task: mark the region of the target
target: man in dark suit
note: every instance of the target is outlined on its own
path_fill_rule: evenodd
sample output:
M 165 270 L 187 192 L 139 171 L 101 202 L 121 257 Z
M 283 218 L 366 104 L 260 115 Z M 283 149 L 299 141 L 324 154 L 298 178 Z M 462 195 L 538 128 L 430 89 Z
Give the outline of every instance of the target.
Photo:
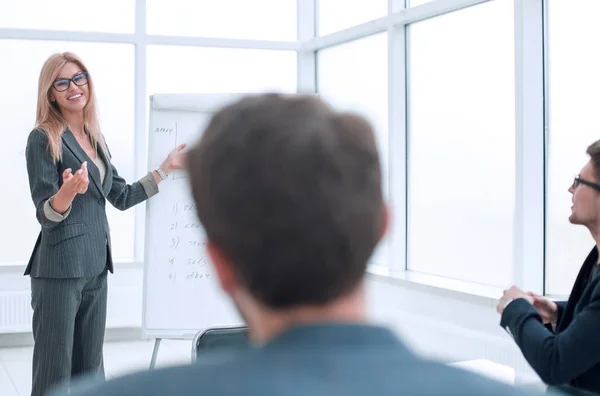
M 364 279 L 367 262 L 388 226 L 388 212 L 382 197 L 380 164 L 374 134 L 369 123 L 357 115 L 335 112 L 318 98 L 305 96 L 291 97 L 268 94 L 245 98 L 222 109 L 211 120 L 201 140 L 188 154 L 189 175 L 198 215 L 207 235 L 207 248 L 222 288 L 233 301 L 248 324 L 254 347 L 228 361 L 211 362 L 209 357 L 200 364 L 165 369 L 121 378 L 79 394 L 92 395 L 375 395 L 521 395 L 525 392 L 461 370 L 421 359 L 412 353 L 390 330 L 367 323 L 364 299 Z
M 583 225 L 589 230 L 596 243 L 581 268 L 568 300 L 555 302 L 530 292 L 525 292 L 514 286 L 505 292 L 498 305 L 498 312 L 502 315 L 501 324 L 513 337 L 529 363 L 545 383 L 559 386 L 565 390 L 569 387 L 571 392 L 586 390 L 600 393 L 600 343 L 598 339 L 600 332 L 600 289 L 598 245 L 600 241 L 600 140 L 587 147 L 587 153 L 591 160 L 586 164 L 569 188 L 573 204 L 569 221 L 573 224 Z

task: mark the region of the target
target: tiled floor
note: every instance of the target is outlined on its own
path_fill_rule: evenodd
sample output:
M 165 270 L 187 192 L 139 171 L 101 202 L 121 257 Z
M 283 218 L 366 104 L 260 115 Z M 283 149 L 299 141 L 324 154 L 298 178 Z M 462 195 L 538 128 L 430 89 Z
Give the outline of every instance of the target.
M 21 348 L 0 348 L 0 396 L 22 396 L 29 395 L 31 390 L 32 360 L 32 347 L 25 347 Z M 104 346 L 105 369 L 107 378 L 112 378 L 133 372 L 148 369 L 150 362 L 155 341 L 128 341 L 126 342 L 107 342 Z M 156 366 L 162 367 L 179 364 L 189 363 L 191 358 L 191 340 L 163 340 L 160 345 Z

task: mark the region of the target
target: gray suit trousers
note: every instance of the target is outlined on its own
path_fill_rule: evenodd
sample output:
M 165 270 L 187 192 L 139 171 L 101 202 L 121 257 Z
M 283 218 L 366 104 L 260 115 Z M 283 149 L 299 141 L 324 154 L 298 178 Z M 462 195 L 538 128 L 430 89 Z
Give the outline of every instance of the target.
M 54 386 L 68 387 L 71 378 L 78 375 L 97 376 L 104 380 L 103 351 L 103 343 L 105 331 L 107 300 L 107 269 L 95 277 L 73 278 L 31 278 L 34 342 L 32 396 L 42 396 Z

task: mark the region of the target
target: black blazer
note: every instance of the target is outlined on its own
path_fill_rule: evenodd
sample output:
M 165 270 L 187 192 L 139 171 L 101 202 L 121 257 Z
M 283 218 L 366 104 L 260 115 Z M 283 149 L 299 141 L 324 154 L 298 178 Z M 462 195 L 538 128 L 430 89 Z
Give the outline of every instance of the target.
M 36 215 L 42 229 L 38 237 L 25 273 L 33 277 L 66 278 L 91 277 L 100 274 L 106 266 L 112 273 L 111 241 L 105 206 L 107 200 L 118 209 L 125 210 L 147 199 L 147 195 L 140 181 L 129 185 L 118 174 L 110 159 L 110 152 L 105 152 L 98 145 L 98 153 L 106 165 L 107 169 L 103 184 L 101 182 L 99 170 L 77 142 L 73 134 L 67 128 L 62 135 L 62 159 L 56 163 L 51 160 L 47 135 L 39 129 L 34 129 L 29 136 L 26 149 L 26 159 L 31 195 L 36 208 Z M 50 221 L 45 215 L 43 207 L 45 202 L 56 194 L 62 184 L 62 172 L 69 167 L 75 173 L 84 161 L 88 161 L 89 185 L 86 194 L 78 194 L 72 202 L 70 214 L 61 222 Z
M 589 282 L 589 276 L 598 259 L 598 250 L 594 247 L 582 266 L 567 302 L 557 302 L 558 310 L 558 320 L 555 334 L 549 326 L 544 326 L 536 309 L 524 299 L 518 299 L 510 303 L 503 312 L 500 325 L 511 333 L 526 359 L 543 381 L 550 385 L 560 385 L 567 384 L 573 387 L 600 393 L 600 277 L 596 276 Z

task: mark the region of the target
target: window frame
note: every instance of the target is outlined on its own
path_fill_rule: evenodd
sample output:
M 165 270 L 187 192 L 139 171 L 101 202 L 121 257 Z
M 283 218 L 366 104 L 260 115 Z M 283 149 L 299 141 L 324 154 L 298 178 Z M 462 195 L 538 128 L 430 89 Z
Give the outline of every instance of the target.
M 148 122 L 146 108 L 149 98 L 147 98 L 147 49 L 149 45 L 161 45 L 226 48 L 237 49 L 258 49 L 296 51 L 298 55 L 298 92 L 315 93 L 314 61 L 315 57 L 311 52 L 302 51 L 300 41 L 279 41 L 236 39 L 212 37 L 195 37 L 148 35 L 146 27 L 147 9 L 145 0 L 135 0 L 135 10 L 134 33 L 112 33 L 58 30 L 7 28 L 0 28 L 0 39 L 33 40 L 38 41 L 43 40 L 73 42 L 82 42 L 128 44 L 134 45 L 134 162 L 134 178 L 138 179 L 147 173 L 147 148 L 148 142 L 146 126 Z M 134 235 L 134 253 L 131 259 L 115 260 L 120 264 L 139 268 L 143 267 L 144 253 L 145 205 L 138 205 L 131 210 L 135 210 Z M 315 8 L 312 2 L 297 1 L 298 19 L 298 37 L 305 40 L 314 37 Z M 0 270 L 4 267 L 25 267 L 26 261 L 4 262 L 0 259 Z
M 388 266 L 369 267 L 370 276 L 383 276 L 409 284 L 444 290 L 459 290 L 469 295 L 489 298 L 499 290 L 493 287 L 482 290 L 480 285 L 457 285 L 456 281 L 432 276 L 423 277 L 407 270 L 407 141 L 408 137 L 406 90 L 408 77 L 406 66 L 407 40 L 406 25 L 490 1 L 514 1 L 515 20 L 516 123 L 515 128 L 516 146 L 515 247 L 513 263 L 513 284 L 544 294 L 545 216 L 545 191 L 547 180 L 546 146 L 548 137 L 545 90 L 547 86 L 545 70 L 546 29 L 544 11 L 546 0 L 434 0 L 415 7 L 406 7 L 405 0 L 388 0 L 388 14 L 380 18 L 324 36 L 317 36 L 318 16 L 318 0 L 297 1 L 297 41 L 277 41 L 200 37 L 158 36 L 148 35 L 146 31 L 146 0 L 135 0 L 135 29 L 133 34 L 4 28 L 0 28 L 0 39 L 47 40 L 120 43 L 129 43 L 135 46 L 135 93 L 134 116 L 135 128 L 134 175 L 139 178 L 147 172 L 146 89 L 146 58 L 148 45 L 158 44 L 209 47 L 290 50 L 297 51 L 298 93 L 316 93 L 316 55 L 319 50 L 386 31 L 388 35 L 388 149 L 389 159 L 389 178 L 388 182 L 394 229 L 389 236 Z M 145 211 L 143 204 L 135 208 L 135 240 L 134 259 L 127 262 L 135 266 L 143 266 Z M 11 263 L 18 266 L 26 263 Z
M 387 266 L 369 266 L 371 276 L 387 278 L 402 284 L 444 291 L 451 290 L 490 300 L 494 295 L 496 300 L 501 294 L 501 288 L 430 275 L 422 274 L 407 269 L 407 156 L 407 141 L 409 134 L 407 127 L 407 106 L 406 91 L 409 75 L 406 67 L 407 53 L 407 28 L 410 24 L 474 6 L 490 1 L 514 1 L 515 57 L 515 168 L 514 247 L 512 284 L 543 295 L 545 291 L 544 271 L 545 247 L 545 192 L 547 180 L 546 147 L 548 135 L 545 95 L 546 86 L 545 63 L 546 30 L 544 9 L 546 0 L 435 0 L 413 7 L 406 7 L 405 0 L 389 0 L 387 16 L 302 43 L 303 49 L 316 51 L 388 30 L 389 129 L 388 136 L 389 162 L 390 205 L 394 208 L 392 222 L 395 226 L 389 237 L 390 246 Z

